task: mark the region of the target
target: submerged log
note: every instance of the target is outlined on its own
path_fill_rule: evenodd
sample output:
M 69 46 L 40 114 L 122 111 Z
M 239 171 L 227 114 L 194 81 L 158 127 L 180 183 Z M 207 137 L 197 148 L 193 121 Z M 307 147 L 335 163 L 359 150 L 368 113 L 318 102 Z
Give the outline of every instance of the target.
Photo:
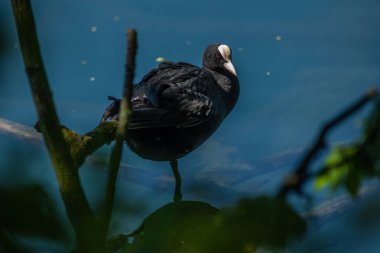
M 75 167 L 79 168 L 84 162 L 86 157 L 91 154 L 100 147 L 105 144 L 110 144 L 113 140 L 117 125 L 117 122 L 107 122 L 98 126 L 89 132 L 83 135 L 81 135 L 70 129 L 63 126 L 61 128 L 64 139 L 70 149 L 70 153 Z M 0 133 L 8 135 L 39 145 L 43 144 L 42 134 L 39 133 L 39 124 L 37 123 L 35 128 L 31 127 L 5 119 L 0 118 Z

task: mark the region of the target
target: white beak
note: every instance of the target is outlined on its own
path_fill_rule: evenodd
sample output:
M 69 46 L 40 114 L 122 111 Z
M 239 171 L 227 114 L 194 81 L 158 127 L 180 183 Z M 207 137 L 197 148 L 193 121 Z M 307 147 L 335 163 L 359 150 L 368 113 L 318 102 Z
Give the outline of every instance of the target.
M 231 61 L 229 59 L 227 62 L 223 64 L 225 68 L 226 68 L 232 73 L 236 76 L 237 76 L 235 69 Z

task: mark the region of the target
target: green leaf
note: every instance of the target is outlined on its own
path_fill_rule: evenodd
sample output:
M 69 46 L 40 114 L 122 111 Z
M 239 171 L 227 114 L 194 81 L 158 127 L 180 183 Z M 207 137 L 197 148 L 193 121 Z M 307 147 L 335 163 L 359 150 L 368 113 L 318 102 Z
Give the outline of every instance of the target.
M 165 205 L 154 212 L 146 218 L 141 226 L 137 235 L 133 236 L 133 243 L 126 242 L 124 246 L 117 252 L 153 252 L 157 253 L 184 252 L 185 248 L 199 240 L 199 235 L 205 228 L 210 226 L 212 222 L 212 218 L 219 212 L 219 210 L 206 203 L 195 201 L 180 201 Z
M 275 198 L 262 197 L 251 199 L 243 199 L 234 207 L 224 210 L 215 217 L 213 227 L 208 230 L 204 235 L 204 243 L 197 252 L 255 252 L 256 247 L 282 248 L 291 240 L 299 237 L 303 235 L 306 229 L 306 223 L 284 200 Z
M 306 229 L 306 223 L 284 200 L 273 198 L 262 197 L 258 198 L 241 200 L 236 206 L 220 211 L 206 203 L 191 201 L 183 201 L 165 205 L 146 218 L 132 242 L 125 242 L 124 246 L 117 252 L 136 253 L 148 252 L 163 253 L 218 253 L 223 252 L 254 253 L 259 246 L 278 248 L 284 247 L 291 240 L 303 235 Z
M 358 152 L 357 145 L 351 145 L 353 146 L 337 147 L 333 148 L 330 154 L 327 158 L 325 163 L 326 171 L 322 174 L 316 177 L 314 184 L 314 188 L 317 190 L 321 190 L 329 186 L 331 190 L 336 190 L 340 186 L 344 184 L 348 174 L 351 169 L 352 165 L 352 161 Z

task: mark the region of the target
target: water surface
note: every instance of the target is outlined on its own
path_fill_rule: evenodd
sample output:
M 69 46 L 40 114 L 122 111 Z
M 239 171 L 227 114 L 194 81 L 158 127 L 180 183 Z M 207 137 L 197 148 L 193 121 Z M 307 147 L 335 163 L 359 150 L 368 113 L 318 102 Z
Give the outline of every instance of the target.
M 120 96 L 124 73 L 126 41 L 126 28 L 137 28 L 139 45 L 137 58 L 136 81 L 156 65 L 156 57 L 200 65 L 203 50 L 209 43 L 220 42 L 230 45 L 233 50 L 233 61 L 241 82 L 241 96 L 235 109 L 218 130 L 203 146 L 179 161 L 185 182 L 185 197 L 202 199 L 219 207 L 230 204 L 245 194 L 272 193 L 302 154 L 302 150 L 309 145 L 321 124 L 330 118 L 373 86 L 379 84 L 380 72 L 380 35 L 378 31 L 380 3 L 374 0 L 360 1 L 274 1 L 175 1 L 171 0 L 151 1 L 98 1 L 50 1 L 34 0 L 33 4 L 43 56 L 61 123 L 81 133 L 87 132 L 96 126 L 106 105 L 108 95 Z M 31 126 L 37 121 L 24 70 L 9 1 L 0 1 L 0 9 L 6 38 L 0 60 L 0 117 Z M 143 196 L 147 203 L 143 214 L 132 215 L 126 224 L 138 224 L 140 218 L 171 199 L 172 184 L 168 164 L 143 160 L 125 148 L 123 162 L 138 174 L 133 182 L 128 181 L 128 171 L 121 172 L 118 191 L 119 201 L 123 201 L 124 193 L 129 191 L 127 196 L 136 200 Z M 333 142 L 346 142 L 358 137 L 363 117 L 361 113 L 336 129 L 329 140 Z M 39 158 L 32 165 L 37 168 L 31 176 L 55 189 L 54 177 L 46 153 L 39 149 Z M 327 247 L 332 251 L 358 252 L 362 244 L 359 240 L 355 243 L 356 233 L 345 230 L 345 234 L 340 236 Z M 88 189 L 96 189 L 101 193 L 102 171 L 94 172 L 90 161 L 82 174 L 84 183 Z M 6 159 L 24 143 L 2 135 L 1 159 Z M 347 225 L 344 221 L 334 221 L 320 231 L 324 233 L 345 229 Z M 202 191 L 194 191 L 192 182 L 204 183 Z M 374 252 L 380 249 L 379 243 L 371 243 L 368 252 Z M 327 248 L 311 246 L 317 252 L 327 252 Z M 104 148 L 98 155 L 107 154 L 109 148 Z M 132 229 L 119 225 L 118 230 Z M 1 173 L 7 174 L 4 163 Z M 96 191 L 90 197 L 96 201 Z M 367 235 L 369 242 L 373 236 Z

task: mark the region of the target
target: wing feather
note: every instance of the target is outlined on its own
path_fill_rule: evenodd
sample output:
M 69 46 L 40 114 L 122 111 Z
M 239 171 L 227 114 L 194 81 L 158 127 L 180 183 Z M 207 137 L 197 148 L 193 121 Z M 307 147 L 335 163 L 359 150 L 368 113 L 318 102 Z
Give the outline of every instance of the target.
M 211 92 L 205 88 L 210 87 L 209 82 L 215 82 L 213 78 L 209 72 L 190 64 L 184 63 L 178 63 L 166 62 L 160 64 L 159 67 L 153 70 L 143 77 L 142 81 L 134 88 L 133 95 L 131 102 L 132 106 L 132 112 L 130 121 L 128 125 L 129 129 L 157 128 L 170 126 L 180 128 L 193 127 L 211 119 L 216 114 L 216 109 L 210 97 Z

